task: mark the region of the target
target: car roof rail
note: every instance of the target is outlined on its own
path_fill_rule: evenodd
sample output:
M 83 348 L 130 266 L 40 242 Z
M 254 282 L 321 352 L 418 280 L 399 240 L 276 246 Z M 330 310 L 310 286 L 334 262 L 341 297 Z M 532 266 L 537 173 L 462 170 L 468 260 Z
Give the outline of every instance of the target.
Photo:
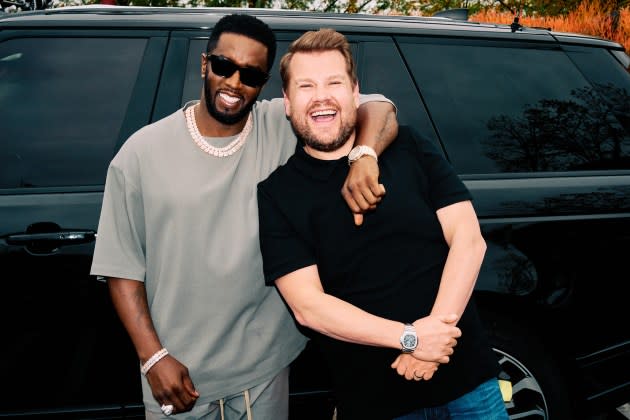
M 469 15 L 468 8 L 455 8 L 451 9 L 447 9 L 436 12 L 431 16 L 435 17 L 442 17 L 449 18 L 455 20 L 467 21 Z

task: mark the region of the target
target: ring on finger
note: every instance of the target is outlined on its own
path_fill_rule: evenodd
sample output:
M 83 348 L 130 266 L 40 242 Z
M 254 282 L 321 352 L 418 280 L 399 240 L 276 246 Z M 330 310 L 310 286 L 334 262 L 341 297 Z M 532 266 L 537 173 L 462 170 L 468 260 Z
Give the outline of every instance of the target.
M 414 374 L 413 375 L 415 379 L 419 379 L 417 380 L 423 379 L 423 376 L 424 374 L 417 375 L 415 371 L 414 370 Z
M 173 412 L 174 406 L 171 404 L 164 404 L 160 407 L 165 416 L 170 416 Z

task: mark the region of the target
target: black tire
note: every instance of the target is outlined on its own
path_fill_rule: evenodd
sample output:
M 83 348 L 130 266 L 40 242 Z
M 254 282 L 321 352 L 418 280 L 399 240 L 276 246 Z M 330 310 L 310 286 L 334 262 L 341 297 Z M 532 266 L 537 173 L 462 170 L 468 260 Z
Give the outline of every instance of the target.
M 572 407 L 569 387 L 564 375 L 560 371 L 549 352 L 547 352 L 539 339 L 516 324 L 516 323 L 493 319 L 486 319 L 486 328 L 491 345 L 498 359 L 501 369 L 500 378 L 509 379 L 512 384 L 512 401 L 506 403 L 506 407 L 511 419 L 552 420 L 579 419 L 575 415 Z

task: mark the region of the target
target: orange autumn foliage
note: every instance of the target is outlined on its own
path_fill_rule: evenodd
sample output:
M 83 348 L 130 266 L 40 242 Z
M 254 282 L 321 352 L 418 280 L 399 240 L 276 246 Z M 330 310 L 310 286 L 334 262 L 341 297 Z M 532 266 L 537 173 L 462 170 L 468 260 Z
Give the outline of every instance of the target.
M 630 53 L 630 6 L 620 9 L 617 27 L 613 29 L 613 17 L 608 6 L 602 1 L 584 1 L 573 11 L 564 16 L 522 16 L 518 22 L 524 26 L 548 28 L 555 31 L 578 33 L 596 36 L 612 40 L 617 42 L 624 46 L 625 50 Z M 470 21 L 511 24 L 515 17 L 510 12 L 500 12 L 489 9 L 470 15 Z

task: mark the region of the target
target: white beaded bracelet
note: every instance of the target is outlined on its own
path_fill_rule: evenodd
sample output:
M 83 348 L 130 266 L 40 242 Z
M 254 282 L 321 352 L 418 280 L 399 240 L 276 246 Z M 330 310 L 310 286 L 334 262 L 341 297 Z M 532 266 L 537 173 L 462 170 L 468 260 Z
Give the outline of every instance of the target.
M 162 348 L 151 356 L 141 367 L 141 374 L 146 375 L 149 370 L 158 362 L 167 355 L 169 354 L 167 350 L 164 348 Z

